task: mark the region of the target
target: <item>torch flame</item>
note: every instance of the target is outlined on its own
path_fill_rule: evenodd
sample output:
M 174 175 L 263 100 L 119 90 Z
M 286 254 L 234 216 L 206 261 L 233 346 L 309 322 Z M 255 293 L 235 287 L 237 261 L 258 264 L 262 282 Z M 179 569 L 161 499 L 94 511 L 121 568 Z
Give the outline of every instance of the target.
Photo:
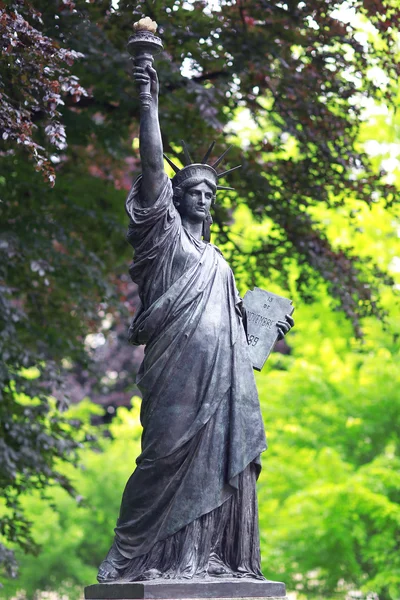
M 133 27 L 136 32 L 141 31 L 148 31 L 154 34 L 156 33 L 158 27 L 157 23 L 150 18 L 146 17 L 141 19 L 138 22 L 134 23 Z

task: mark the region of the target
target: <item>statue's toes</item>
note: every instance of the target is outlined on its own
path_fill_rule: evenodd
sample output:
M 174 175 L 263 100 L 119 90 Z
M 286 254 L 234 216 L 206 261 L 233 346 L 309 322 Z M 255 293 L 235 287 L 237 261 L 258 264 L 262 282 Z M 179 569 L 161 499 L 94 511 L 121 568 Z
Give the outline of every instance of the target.
M 226 576 L 230 574 L 230 570 L 216 555 L 212 555 L 209 561 L 207 572 L 208 572 L 208 576 L 213 577 L 221 577 Z
M 120 577 L 118 572 L 108 560 L 104 560 L 100 566 L 98 572 L 97 579 L 99 583 L 105 583 L 115 581 L 119 579 Z
M 142 580 L 147 580 L 158 579 L 162 577 L 162 573 L 157 569 L 156 568 L 152 568 L 147 570 L 143 572 L 140 578 Z

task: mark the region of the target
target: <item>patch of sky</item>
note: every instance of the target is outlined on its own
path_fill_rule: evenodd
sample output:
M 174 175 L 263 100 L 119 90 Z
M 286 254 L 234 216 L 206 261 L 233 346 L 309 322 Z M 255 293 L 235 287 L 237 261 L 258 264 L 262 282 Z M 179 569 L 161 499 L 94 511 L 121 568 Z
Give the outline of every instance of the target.
M 400 273 L 400 257 L 396 256 L 394 256 L 391 261 L 388 267 L 389 271 L 390 271 L 393 273 Z
M 220 11 L 222 3 L 226 5 L 233 5 L 233 2 L 223 2 L 220 0 L 208 0 L 203 10 L 205 14 L 212 14 L 213 12 Z M 182 4 L 182 8 L 189 10 L 195 10 L 195 4 L 196 0 L 187 0 Z
M 246 108 L 242 108 L 237 112 L 235 120 L 231 121 L 226 128 L 227 133 L 235 136 L 236 137 L 240 137 L 240 143 L 242 148 L 248 148 L 253 141 L 254 143 L 254 139 L 259 133 L 259 127 L 252 117 L 250 110 Z
M 199 68 L 196 62 L 193 58 L 189 57 L 185 57 L 183 61 L 182 62 L 180 69 L 181 74 L 183 77 L 190 78 L 198 76 L 202 74 L 202 72 Z
M 305 20 L 310 28 L 311 28 L 315 30 L 319 30 L 319 26 L 317 22 L 309 15 L 308 14 L 305 18 Z
M 90 334 L 86 336 L 85 341 L 85 346 L 89 349 L 95 349 L 105 344 L 106 340 L 104 334 L 102 333 L 96 333 L 94 334 Z

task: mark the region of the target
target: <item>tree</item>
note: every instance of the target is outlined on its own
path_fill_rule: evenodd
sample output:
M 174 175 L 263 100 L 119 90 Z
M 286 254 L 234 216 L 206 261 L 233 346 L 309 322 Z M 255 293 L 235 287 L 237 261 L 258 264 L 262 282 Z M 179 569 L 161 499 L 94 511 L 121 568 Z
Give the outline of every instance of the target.
M 269 129 L 244 151 L 236 138 L 231 164 L 239 159 L 244 163 L 241 172 L 233 176 L 240 202 L 245 201 L 260 219 L 270 218 L 274 226 L 267 240 L 261 240 L 251 256 L 256 259 L 251 271 L 274 270 L 286 275 L 286 264 L 282 256 L 291 256 L 299 265 L 298 283 L 306 299 L 317 281 L 327 281 L 332 295 L 357 327 L 358 318 L 365 314 L 379 314 L 370 282 L 366 288 L 366 267 L 350 253 L 332 249 L 324 231 L 313 223 L 306 208 L 323 203 L 329 206 L 341 205 L 349 193 L 369 204 L 377 194 L 390 204 L 395 201 L 395 189 L 371 171 L 368 157 L 355 146 L 361 116 L 360 97 L 375 97 L 390 102 L 397 92 L 398 65 L 396 51 L 396 30 L 400 16 L 396 6 L 352 0 L 345 8 L 358 11 L 375 29 L 377 37 L 362 44 L 358 41 L 355 28 L 336 19 L 333 12 L 344 4 L 318 0 L 310 3 L 292 2 L 282 5 L 265 1 L 255 2 L 221 3 L 221 11 L 207 12 L 205 3 L 156 2 L 151 4 L 121 0 L 115 9 L 108 1 L 92 5 L 85 2 L 34 3 L 41 12 L 44 34 L 58 43 L 68 44 L 86 56 L 72 68 L 92 95 L 79 103 L 79 108 L 61 107 L 72 145 L 90 146 L 100 169 L 97 174 L 120 180 L 114 168 L 123 168 L 122 158 L 130 151 L 127 142 L 138 116 L 138 105 L 125 49 L 133 19 L 146 11 L 159 23 L 167 51 L 158 62 L 162 87 L 162 126 L 166 150 L 175 155 L 179 149 L 176 141 L 182 132 L 197 152 L 199 138 L 203 145 L 235 118 L 239 109 L 246 106 L 255 122 Z M 222 206 L 215 219 L 220 225 L 222 238 L 229 237 L 227 212 Z M 376 69 L 382 69 L 388 78 L 386 83 L 376 80 Z M 191 66 L 190 77 L 182 77 L 180 71 L 183 63 Z M 296 146 L 296 154 L 287 153 L 288 139 Z M 230 205 L 239 201 L 232 196 Z M 384 275 L 376 269 L 375 277 Z M 60 176 L 65 165 L 59 165 Z
M 108 431 L 109 435 L 99 441 L 101 452 L 94 452 L 85 447 L 80 453 L 81 470 L 64 464 L 63 471 L 73 482 L 80 495 L 78 502 L 59 486 L 51 488 L 48 493 L 50 501 L 42 500 L 37 493 L 31 493 L 22 497 L 22 505 L 28 517 L 32 522 L 32 535 L 42 550 L 38 556 L 24 556 L 21 549 L 17 549 L 17 558 L 21 566 L 19 577 L 5 581 L 2 597 L 13 598 L 22 593 L 30 600 L 40 591 L 51 590 L 68 596 L 71 600 L 81 598 L 83 586 L 95 581 L 98 566 L 109 548 L 111 535 L 115 522 L 124 485 L 133 468 L 135 458 L 140 451 L 140 437 L 141 429 L 139 420 L 140 404 L 139 398 L 134 398 L 130 409 L 120 408 Z M 86 400 L 79 405 L 74 405 L 68 413 L 71 419 L 79 419 L 88 426 L 91 414 L 100 409 Z
M 75 463 L 78 449 L 87 437 L 87 431 L 68 421 L 60 412 L 51 396 L 56 390 L 61 406 L 64 401 L 60 368 L 63 360 L 84 359 L 83 339 L 90 319 L 98 320 L 96 304 L 106 292 L 105 265 L 96 257 L 96 245 L 100 242 L 105 252 L 113 237 L 115 221 L 104 216 L 97 219 L 98 229 L 85 235 L 86 245 L 82 241 L 90 208 L 82 196 L 79 204 L 68 205 L 68 176 L 58 189 L 65 188 L 55 208 L 51 191 L 13 149 L 13 144 L 22 145 L 32 158 L 36 168 L 44 172 L 50 183 L 54 180 L 53 168 L 44 148 L 34 138 L 33 133 L 39 123 L 38 136 L 47 135 L 60 151 L 65 145 L 63 129 L 56 106 L 62 103 L 60 92 L 84 93 L 76 78 L 60 66 L 62 61 L 72 62 L 79 54 L 62 48 L 53 40 L 45 36 L 28 23 L 16 9 L 26 10 L 26 17 L 41 23 L 40 15 L 32 7 L 17 3 L 6 9 L 2 6 L 0 16 L 3 59 L 1 70 L 2 89 L 1 132 L 3 141 L 8 149 L 3 152 L 0 182 L 2 191 L 0 248 L 0 320 L 1 324 L 0 413 L 0 487 L 4 501 L 1 512 L 0 539 L 19 545 L 27 551 L 36 551 L 37 547 L 30 534 L 29 524 L 19 501 L 20 494 L 32 490 L 45 491 L 48 486 L 58 484 L 73 494 L 72 484 L 59 470 L 59 460 Z M 0 566 L 12 574 L 16 572 L 12 552 L 0 544 Z M 98 190 L 96 202 L 100 203 L 108 194 L 102 183 L 96 181 Z M 76 226 L 79 221 L 82 228 L 80 233 Z
M 18 457 L 1 483 L 9 496 L 14 516 L 5 518 L 19 526 L 13 533 L 7 523 L 2 533 L 28 546 L 28 526 L 17 500 L 22 488 L 43 487 L 48 479 L 68 483 L 57 474 L 56 459 L 74 454 L 75 436 L 48 399 L 59 383 L 60 372 L 78 364 L 83 373 L 91 362 L 84 344 L 86 334 L 100 329 L 103 317 L 108 314 L 118 321 L 127 307 L 126 262 L 130 253 L 123 241 L 124 216 L 123 199 L 132 174 L 139 171 L 138 156 L 129 143 L 137 133 L 139 107 L 125 47 L 133 21 L 146 13 L 159 23 L 166 51 L 157 62 L 161 84 L 161 116 L 165 150 L 172 157 L 183 158 L 178 140 L 185 137 L 195 156 L 202 154 L 214 136 L 222 147 L 230 141 L 234 143 L 226 169 L 241 162 L 244 166 L 228 180 L 238 190 L 221 198 L 215 214 L 216 241 L 222 244 L 242 286 L 268 281 L 285 289 L 296 287 L 300 302 L 309 302 L 327 288 L 334 306 L 344 311 L 359 336 L 361 317 L 383 317 L 382 290 L 393 280 L 379 260 L 346 245 L 334 242 L 318 211 L 341 209 L 354 237 L 358 226 L 353 202 L 372 207 L 378 202 L 389 209 L 397 207 L 396 187 L 387 184 L 358 144 L 362 97 L 391 102 L 397 92 L 398 64 L 395 41 L 400 15 L 396 4 L 351 0 L 345 4 L 366 19 L 375 33 L 361 44 L 354 26 L 342 22 L 333 12 L 344 4 L 320 0 L 308 2 L 221 2 L 220 10 L 208 11 L 205 2 L 102 2 L 34 0 L 31 4 L 16 2 L 1 7 L 2 63 L 2 128 L 0 259 L 2 343 L 1 385 L 3 455 L 16 452 Z M 234 210 L 249 207 L 257 224 L 248 244 L 241 230 L 229 231 Z M 258 128 L 246 145 L 235 134 L 234 124 L 242 117 Z M 34 448 L 43 432 L 51 451 L 41 444 L 33 462 L 27 462 L 22 438 Z M 35 171 L 34 162 L 53 181 L 53 168 L 58 182 L 52 190 Z M 37 432 L 31 431 L 30 420 L 37 412 L 40 416 Z M 48 134 L 59 144 L 54 149 L 46 138 Z M 374 79 L 377 71 L 384 73 L 383 83 Z M 64 86 L 66 94 L 63 105 L 58 103 Z M 34 161 L 27 164 L 24 148 Z M 75 63 L 65 66 L 64 58 Z
M 34 130 L 38 128 L 37 121 L 41 124 L 48 139 L 59 151 L 65 148 L 65 128 L 59 119 L 60 115 L 57 107 L 64 104 L 61 94 L 68 94 L 77 102 L 83 94 L 87 97 L 87 92 L 80 86 L 76 77 L 70 74 L 64 65 L 72 66 L 75 59 L 83 57 L 80 53 L 60 47 L 54 40 L 46 36 L 27 21 L 43 25 L 40 13 L 30 4 L 14 1 L 8 9 L 1 7 L 0 17 L 2 54 L 4 61 L 1 68 L 2 82 L 1 102 L 2 106 L 0 125 L 3 140 L 15 145 L 21 145 L 28 151 L 37 169 L 43 171 L 50 184 L 54 186 L 55 176 L 51 161 L 43 148 L 34 138 Z

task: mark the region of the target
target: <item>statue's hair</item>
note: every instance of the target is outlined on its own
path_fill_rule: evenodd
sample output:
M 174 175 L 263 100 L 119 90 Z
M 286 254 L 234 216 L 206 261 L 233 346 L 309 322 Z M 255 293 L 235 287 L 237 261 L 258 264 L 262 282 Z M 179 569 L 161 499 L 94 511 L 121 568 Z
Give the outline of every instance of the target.
M 202 183 L 206 183 L 210 188 L 213 192 L 212 203 L 213 205 L 215 203 L 217 187 L 213 181 L 207 178 L 199 176 L 201 177 L 192 177 L 187 179 L 179 185 L 173 187 L 173 200 L 174 204 L 178 207 L 187 190 L 196 186 Z

